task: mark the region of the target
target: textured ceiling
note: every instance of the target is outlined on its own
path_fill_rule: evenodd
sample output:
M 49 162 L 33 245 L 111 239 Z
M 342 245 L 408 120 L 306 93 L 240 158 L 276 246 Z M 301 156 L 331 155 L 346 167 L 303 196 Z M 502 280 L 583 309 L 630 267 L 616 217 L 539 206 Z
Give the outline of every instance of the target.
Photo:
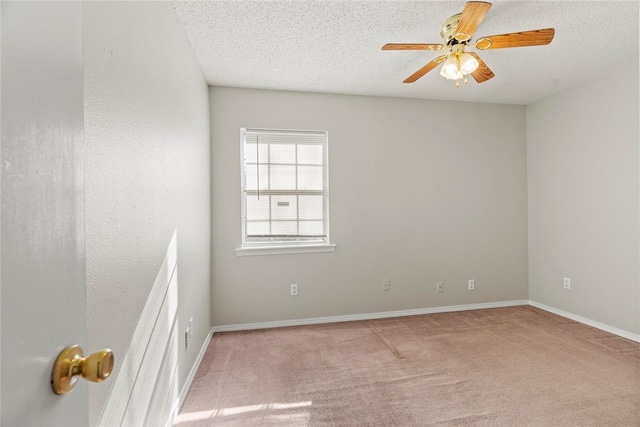
M 495 1 L 474 37 L 552 27 L 557 31 L 551 45 L 481 51 L 480 55 L 496 76 L 481 85 L 469 78 L 469 83 L 456 89 L 454 83 L 441 78 L 438 67 L 413 84 L 402 84 L 403 80 L 439 54 L 428 51 L 381 51 L 382 45 L 389 42 L 404 43 L 441 43 L 439 33 L 442 23 L 450 16 L 462 11 L 466 1 L 177 1 L 173 3 L 209 85 L 267 89 L 418 98 L 442 100 L 516 104 L 525 105 L 563 90 L 610 70 L 639 61 L 639 10 L 637 1 Z

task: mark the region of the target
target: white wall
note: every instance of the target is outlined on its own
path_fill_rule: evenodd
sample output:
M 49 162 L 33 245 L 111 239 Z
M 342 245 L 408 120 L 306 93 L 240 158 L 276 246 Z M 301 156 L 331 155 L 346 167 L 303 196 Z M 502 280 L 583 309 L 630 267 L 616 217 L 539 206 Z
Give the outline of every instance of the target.
M 113 348 L 116 358 L 116 376 L 126 351 L 140 349 L 140 343 L 131 341 L 133 332 L 163 261 L 173 234 L 177 230 L 178 278 L 179 382 L 182 387 L 210 328 L 209 298 L 210 282 L 210 188 L 208 94 L 205 81 L 170 2 L 85 2 L 84 7 L 86 183 L 87 297 L 89 347 L 92 352 L 103 347 Z M 90 388 L 90 414 L 92 423 L 96 423 L 115 378 Z M 184 332 L 190 317 L 195 318 L 192 348 L 184 352 Z M 133 380 L 137 372 L 123 372 Z
M 527 147 L 529 226 L 529 282 L 531 299 L 574 314 L 634 333 L 640 332 L 639 312 L 640 308 L 639 257 L 639 185 L 639 152 L 638 61 L 616 68 L 616 78 L 606 75 L 529 106 L 527 110 Z M 572 289 L 568 291 L 562 288 L 563 277 L 572 278 Z
M 527 299 L 527 231 L 525 133 L 525 108 L 520 106 L 437 102 L 404 99 L 346 96 L 220 88 L 210 88 L 212 147 L 213 240 L 212 269 L 212 319 L 215 326 L 241 323 L 282 320 L 486 302 Z M 339 245 L 335 253 L 326 253 L 237 257 L 235 251 L 241 240 L 240 151 L 239 129 L 245 127 L 328 130 L 329 134 L 330 206 L 331 240 Z M 300 296 L 289 297 L 289 284 L 300 284 Z M 382 278 L 391 278 L 391 292 L 381 292 Z M 476 292 L 466 291 L 466 280 L 476 279 Z M 436 281 L 445 281 L 445 293 L 435 294 Z

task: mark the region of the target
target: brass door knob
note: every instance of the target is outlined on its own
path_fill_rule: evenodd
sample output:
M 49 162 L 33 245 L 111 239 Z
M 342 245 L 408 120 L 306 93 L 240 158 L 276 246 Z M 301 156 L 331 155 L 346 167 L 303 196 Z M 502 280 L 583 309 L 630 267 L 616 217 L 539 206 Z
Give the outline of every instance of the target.
M 107 349 L 96 352 L 87 357 L 83 357 L 83 351 L 78 345 L 66 347 L 58 356 L 54 364 L 52 372 L 51 383 L 54 393 L 59 394 L 65 394 L 71 391 L 74 387 L 79 375 L 92 382 L 101 382 L 107 379 L 113 370 L 114 360 L 113 352 Z

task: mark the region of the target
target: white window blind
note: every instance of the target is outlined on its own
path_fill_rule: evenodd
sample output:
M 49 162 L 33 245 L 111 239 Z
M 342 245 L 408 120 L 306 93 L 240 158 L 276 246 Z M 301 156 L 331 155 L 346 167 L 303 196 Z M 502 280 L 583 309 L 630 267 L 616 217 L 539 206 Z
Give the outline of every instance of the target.
M 244 129 L 240 132 L 242 136 L 243 178 L 242 188 L 243 196 L 243 245 L 328 243 L 328 187 L 327 158 L 327 133 L 322 131 L 292 131 Z

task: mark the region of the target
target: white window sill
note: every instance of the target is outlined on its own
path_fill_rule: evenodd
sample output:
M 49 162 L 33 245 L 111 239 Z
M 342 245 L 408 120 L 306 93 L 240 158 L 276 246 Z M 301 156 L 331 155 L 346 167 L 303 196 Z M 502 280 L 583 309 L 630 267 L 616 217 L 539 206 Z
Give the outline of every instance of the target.
M 273 255 L 286 254 L 313 253 L 322 252 L 335 252 L 337 245 L 335 244 L 320 244 L 312 245 L 307 245 L 273 246 L 242 247 L 236 249 L 236 255 L 239 256 Z

